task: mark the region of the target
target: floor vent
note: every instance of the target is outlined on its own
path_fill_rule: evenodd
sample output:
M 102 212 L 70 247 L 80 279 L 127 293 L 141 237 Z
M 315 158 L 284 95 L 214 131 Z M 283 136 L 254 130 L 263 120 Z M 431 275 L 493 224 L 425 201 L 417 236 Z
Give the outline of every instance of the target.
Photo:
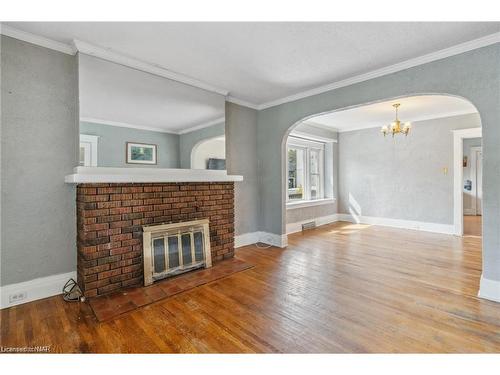
M 314 221 L 310 221 L 312 222 L 303 223 L 302 226 L 302 231 L 310 229 L 312 229 L 316 228 L 316 222 Z

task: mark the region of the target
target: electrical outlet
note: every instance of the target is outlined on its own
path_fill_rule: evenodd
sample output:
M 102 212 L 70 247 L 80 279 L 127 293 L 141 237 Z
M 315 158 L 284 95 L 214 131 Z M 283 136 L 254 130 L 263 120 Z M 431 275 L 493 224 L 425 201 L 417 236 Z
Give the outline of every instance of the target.
M 19 302 L 20 301 L 25 300 L 27 297 L 27 292 L 23 291 L 24 292 L 20 292 L 13 294 L 9 295 L 9 302 L 10 304 Z

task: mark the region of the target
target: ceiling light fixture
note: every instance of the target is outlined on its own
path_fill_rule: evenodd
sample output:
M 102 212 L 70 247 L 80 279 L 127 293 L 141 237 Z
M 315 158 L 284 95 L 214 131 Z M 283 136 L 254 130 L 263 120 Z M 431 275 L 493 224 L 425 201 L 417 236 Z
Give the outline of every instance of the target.
M 408 135 L 411 129 L 411 123 L 409 122 L 405 122 L 404 124 L 399 120 L 398 115 L 398 108 L 400 107 L 400 103 L 396 103 L 392 105 L 395 109 L 396 115 L 396 119 L 390 125 L 386 125 L 382 126 L 381 131 L 384 136 L 385 136 L 390 133 L 391 133 L 393 137 L 397 134 L 403 134 L 406 136 Z

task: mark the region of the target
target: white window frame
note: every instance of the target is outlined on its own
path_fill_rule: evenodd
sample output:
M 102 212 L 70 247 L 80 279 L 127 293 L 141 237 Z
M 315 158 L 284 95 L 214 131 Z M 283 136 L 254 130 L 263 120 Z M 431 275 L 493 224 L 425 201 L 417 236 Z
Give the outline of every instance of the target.
M 84 162 L 84 166 L 93 167 L 97 167 L 98 153 L 98 142 L 99 136 L 93 135 L 80 134 L 79 147 L 83 147 L 85 151 Z
M 286 175 L 287 175 L 286 184 L 286 202 L 288 206 L 303 205 L 313 203 L 325 203 L 325 144 L 326 143 L 289 136 L 287 142 L 287 146 L 286 150 L 287 154 Z M 304 175 L 304 199 L 296 200 L 289 200 L 288 185 L 289 168 L 288 159 L 288 152 L 290 148 L 294 148 L 301 149 L 305 151 Z M 320 170 L 320 182 L 319 184 L 320 190 L 317 198 L 311 200 L 311 194 L 310 183 L 311 179 L 310 168 L 310 164 L 311 150 L 320 150 L 320 156 L 319 160 Z

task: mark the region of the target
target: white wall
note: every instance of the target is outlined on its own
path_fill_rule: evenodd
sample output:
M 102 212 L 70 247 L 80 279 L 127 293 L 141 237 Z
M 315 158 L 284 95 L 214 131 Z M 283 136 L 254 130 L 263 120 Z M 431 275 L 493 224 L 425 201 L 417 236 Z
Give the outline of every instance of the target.
M 207 163 L 210 157 L 211 158 L 225 159 L 225 137 L 219 137 L 217 138 L 211 139 L 203 141 L 193 148 L 191 159 L 191 169 L 207 169 Z

